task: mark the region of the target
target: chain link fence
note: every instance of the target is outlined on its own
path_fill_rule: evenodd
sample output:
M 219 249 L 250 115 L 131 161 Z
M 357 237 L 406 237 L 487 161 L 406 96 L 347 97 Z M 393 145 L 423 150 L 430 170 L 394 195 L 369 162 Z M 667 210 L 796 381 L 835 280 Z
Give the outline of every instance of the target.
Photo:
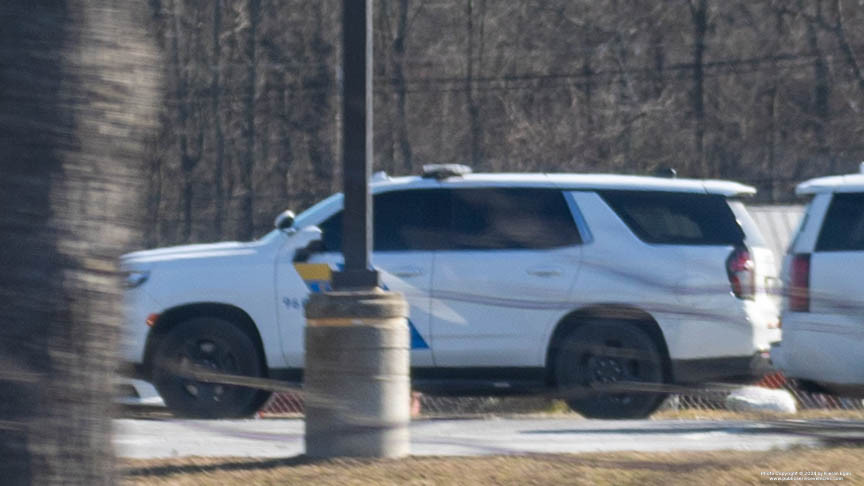
M 439 418 L 523 415 L 528 416 L 577 416 L 563 400 L 545 396 L 505 397 L 482 396 L 478 397 L 442 396 L 427 395 L 416 392 L 412 393 L 412 415 L 416 418 Z M 864 419 L 864 399 L 836 396 L 831 394 L 807 391 L 792 380 L 787 380 L 780 372 L 768 376 L 753 386 L 769 390 L 778 390 L 787 392 L 795 404 L 794 416 L 831 418 L 829 417 Z M 692 393 L 672 393 L 653 416 L 660 418 L 711 418 L 725 417 L 729 414 L 755 412 L 756 410 L 743 409 L 729 398 L 736 392 L 736 387 L 720 386 L 706 386 L 693 389 Z M 275 393 L 259 413 L 259 417 L 274 417 L 301 416 L 304 412 L 303 392 L 299 390 L 294 392 Z M 753 390 L 742 386 L 741 390 Z

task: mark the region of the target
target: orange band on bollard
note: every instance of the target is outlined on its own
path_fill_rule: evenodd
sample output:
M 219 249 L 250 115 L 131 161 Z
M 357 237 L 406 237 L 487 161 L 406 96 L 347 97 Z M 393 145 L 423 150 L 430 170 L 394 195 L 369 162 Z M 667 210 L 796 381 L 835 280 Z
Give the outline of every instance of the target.
M 380 319 L 345 318 L 315 318 L 313 319 L 307 319 L 307 326 L 336 326 L 341 327 L 346 326 L 361 325 L 379 322 L 382 320 Z

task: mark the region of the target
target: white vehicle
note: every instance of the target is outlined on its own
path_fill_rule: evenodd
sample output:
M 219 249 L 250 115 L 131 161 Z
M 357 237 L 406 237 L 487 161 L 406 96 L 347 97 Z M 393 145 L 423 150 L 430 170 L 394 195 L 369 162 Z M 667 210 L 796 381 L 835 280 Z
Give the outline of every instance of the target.
M 540 174 L 474 174 L 440 165 L 414 177 L 377 176 L 371 185 L 374 201 L 374 263 L 386 288 L 403 293 L 410 305 L 412 379 L 416 390 L 454 394 L 508 394 L 581 390 L 617 382 L 680 383 L 756 379 L 764 373 L 771 342 L 779 339 L 777 307 L 765 288 L 777 276 L 773 258 L 738 196 L 754 194 L 755 189 L 734 182 L 611 175 Z M 309 293 L 328 290 L 332 271 L 340 266 L 342 196 L 337 193 L 295 217 L 279 216 L 274 230 L 257 241 L 184 246 L 131 253 L 122 259 L 129 276 L 125 357 L 143 378 L 153 382 L 171 409 L 181 415 L 214 417 L 249 414 L 262 404 L 268 395 L 245 388 L 209 384 L 176 377 L 158 363 L 185 361 L 236 374 L 302 381 L 304 304 Z M 613 418 L 646 416 L 655 410 L 665 396 L 661 393 L 608 393 L 568 394 L 571 407 L 587 416 Z
M 787 295 L 784 301 L 782 319 L 783 341 L 772 349 L 772 361 L 786 376 L 797 379 L 808 389 L 842 394 L 864 396 L 864 291 L 864 173 L 813 179 L 802 183 L 797 188 L 797 194 L 812 197 L 795 237 L 790 246 L 784 261 L 783 278 Z

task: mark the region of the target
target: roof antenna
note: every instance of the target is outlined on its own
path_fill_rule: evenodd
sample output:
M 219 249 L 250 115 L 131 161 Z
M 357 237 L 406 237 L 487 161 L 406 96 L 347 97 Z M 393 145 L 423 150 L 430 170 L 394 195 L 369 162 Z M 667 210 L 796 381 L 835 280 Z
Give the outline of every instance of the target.
M 653 177 L 672 178 L 677 178 L 677 172 L 674 168 L 668 167 L 659 167 L 652 172 Z

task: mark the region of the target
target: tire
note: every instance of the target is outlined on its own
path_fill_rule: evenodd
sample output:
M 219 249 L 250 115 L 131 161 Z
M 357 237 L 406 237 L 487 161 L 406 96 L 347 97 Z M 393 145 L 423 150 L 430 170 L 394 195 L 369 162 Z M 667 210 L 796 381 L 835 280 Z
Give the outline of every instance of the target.
M 626 393 L 615 393 L 595 391 L 595 387 L 624 381 L 662 384 L 666 381 L 663 356 L 655 341 L 634 323 L 601 320 L 586 323 L 573 330 L 559 342 L 554 367 L 556 382 L 570 408 L 588 418 L 614 419 L 646 418 L 657 409 L 668 394 L 664 393 L 631 391 Z
M 202 366 L 216 372 L 255 377 L 263 376 L 262 360 L 253 342 L 246 333 L 230 322 L 219 318 L 201 317 L 182 322 L 161 338 L 153 356 L 153 383 L 171 412 L 177 416 L 193 418 L 232 418 L 250 416 L 270 397 L 268 393 L 251 388 L 200 382 L 176 375 L 171 369 L 182 364 Z

